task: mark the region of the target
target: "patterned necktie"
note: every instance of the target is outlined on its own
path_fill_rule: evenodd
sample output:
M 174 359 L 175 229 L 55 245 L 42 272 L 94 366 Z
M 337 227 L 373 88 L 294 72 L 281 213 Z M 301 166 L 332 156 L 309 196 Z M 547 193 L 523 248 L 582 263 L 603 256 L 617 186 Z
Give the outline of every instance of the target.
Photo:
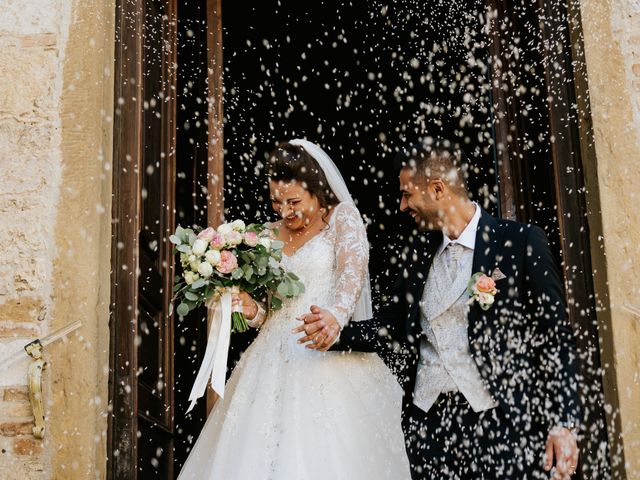
M 456 279 L 460 265 L 461 258 L 464 251 L 464 247 L 457 243 L 452 242 L 447 245 L 448 254 L 447 263 L 448 270 L 452 281 Z

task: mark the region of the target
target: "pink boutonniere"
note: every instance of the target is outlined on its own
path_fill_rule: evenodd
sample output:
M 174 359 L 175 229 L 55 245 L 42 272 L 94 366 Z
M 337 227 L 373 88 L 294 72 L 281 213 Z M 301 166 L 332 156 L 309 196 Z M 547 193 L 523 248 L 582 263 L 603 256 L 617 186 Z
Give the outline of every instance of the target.
M 499 292 L 496 288 L 496 284 L 494 279 L 481 272 L 473 273 L 468 285 L 468 292 L 471 296 L 470 303 L 477 302 L 484 311 L 488 310 L 495 301 L 495 295 Z

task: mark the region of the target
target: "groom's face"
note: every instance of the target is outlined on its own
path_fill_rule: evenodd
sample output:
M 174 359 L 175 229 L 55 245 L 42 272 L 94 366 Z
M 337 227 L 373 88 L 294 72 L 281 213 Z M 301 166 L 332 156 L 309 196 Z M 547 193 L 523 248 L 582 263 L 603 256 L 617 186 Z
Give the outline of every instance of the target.
M 439 211 L 441 207 L 438 201 L 437 187 L 428 178 L 416 174 L 415 170 L 409 168 L 405 168 L 400 171 L 399 179 L 400 183 L 401 198 L 400 205 L 400 211 L 409 213 L 415 221 L 421 230 L 430 230 L 437 229 L 439 224 Z

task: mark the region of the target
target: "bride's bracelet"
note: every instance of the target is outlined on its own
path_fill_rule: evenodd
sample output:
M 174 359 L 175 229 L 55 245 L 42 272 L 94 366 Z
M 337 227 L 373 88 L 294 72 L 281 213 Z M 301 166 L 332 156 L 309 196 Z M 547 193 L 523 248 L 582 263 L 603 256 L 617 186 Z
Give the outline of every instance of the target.
M 258 328 L 263 324 L 266 319 L 267 314 L 263 303 L 258 301 L 254 300 L 256 304 L 257 308 L 257 312 L 255 316 L 251 321 L 247 319 L 247 323 L 250 327 L 254 328 Z

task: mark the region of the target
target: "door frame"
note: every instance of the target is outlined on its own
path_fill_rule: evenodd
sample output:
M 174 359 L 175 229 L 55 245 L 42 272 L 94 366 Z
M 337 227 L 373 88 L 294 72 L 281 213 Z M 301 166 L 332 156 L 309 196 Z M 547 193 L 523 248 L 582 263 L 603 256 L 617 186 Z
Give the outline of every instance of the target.
M 572 59 L 584 61 L 579 9 L 576 0 L 569 0 L 568 17 L 553 15 L 552 7 L 559 1 L 536 0 L 537 8 L 552 24 L 541 31 L 543 40 L 563 43 L 563 68 L 554 71 L 548 61 L 544 72 L 547 89 L 559 100 L 548 107 L 550 133 L 557 139 L 551 146 L 565 281 L 567 286 L 569 315 L 575 325 L 588 330 L 579 340 L 580 351 L 590 351 L 599 364 L 602 338 L 597 324 L 591 321 L 597 317 L 594 287 L 590 274 L 593 265 L 599 265 L 602 259 L 597 255 L 595 237 L 601 229 L 599 217 L 589 212 L 584 191 L 586 182 L 592 192 L 597 187 L 584 176 L 595 163 L 587 87 L 586 70 L 571 68 Z M 108 478 L 127 478 L 136 462 L 136 398 L 135 379 L 137 370 L 135 345 L 136 327 L 135 313 L 128 306 L 137 304 L 135 268 L 121 269 L 122 265 L 137 265 L 137 244 L 138 220 L 136 216 L 141 200 L 138 193 L 138 164 L 141 154 L 141 112 L 131 102 L 116 106 L 114 121 L 114 214 L 112 259 L 111 368 L 109 387 L 112 410 L 109 423 L 108 444 L 110 449 L 117 449 L 120 460 L 114 462 L 111 451 L 108 456 Z M 502 65 L 509 64 L 499 45 L 507 33 L 497 28 L 497 21 L 489 25 L 490 53 L 492 60 L 492 97 L 501 117 L 496 121 L 497 159 L 500 183 L 500 204 L 503 217 L 527 221 L 526 215 L 519 212 L 519 188 L 526 180 L 519 161 L 522 154 L 518 141 L 518 114 L 514 104 L 507 101 L 510 93 L 498 88 Z M 207 0 L 207 46 L 209 54 L 209 80 L 208 213 L 209 223 L 216 225 L 224 218 L 224 164 L 222 84 L 223 78 L 222 27 L 221 0 Z M 141 9 L 143 0 L 118 0 L 116 8 L 116 98 L 141 98 L 141 83 L 127 80 L 141 78 L 141 63 L 136 60 L 142 55 L 141 20 L 135 13 Z M 615 432 L 620 428 L 619 419 L 608 419 L 609 431 L 598 432 L 596 442 L 606 440 L 614 451 Z M 502 14 L 508 11 L 510 0 L 487 0 L 487 6 Z M 617 405 L 617 394 L 610 379 L 605 392 L 607 403 Z M 603 383 L 596 370 L 586 381 Z M 578 321 L 585 307 L 589 313 L 586 321 Z M 578 104 L 577 118 L 571 115 L 573 102 Z M 207 404 L 210 410 L 214 397 L 209 395 Z M 564 37 L 555 38 L 556 32 L 565 32 Z M 617 446 L 615 454 L 622 454 Z
M 137 360 L 135 341 L 137 330 L 137 313 L 134 307 L 138 302 L 138 285 L 137 278 L 139 226 L 138 212 L 141 204 L 139 184 L 140 160 L 142 156 L 142 111 L 137 103 L 124 101 L 119 99 L 142 99 L 142 93 L 142 16 L 143 0 L 117 0 L 116 5 L 115 95 L 114 133 L 112 248 L 112 273 L 110 327 L 110 358 L 109 391 L 110 408 L 108 426 L 107 479 L 127 479 L 137 468 L 137 386 L 136 382 Z
M 110 327 L 109 410 L 107 441 L 107 479 L 137 478 L 138 389 L 137 381 L 138 366 L 136 340 L 138 333 L 138 297 L 140 212 L 142 203 L 141 184 L 143 149 L 143 104 L 144 12 L 145 0 L 116 0 L 115 92 L 114 121 L 112 236 Z M 160 141 L 167 155 L 168 171 L 160 179 L 166 189 L 171 188 L 175 175 L 175 99 L 169 99 L 162 107 L 162 116 L 168 120 L 162 124 Z M 163 78 L 167 78 L 169 84 L 175 86 L 175 63 L 176 27 L 175 22 L 176 0 L 167 0 L 168 9 L 167 30 L 171 48 L 163 50 Z M 173 282 L 173 265 L 167 259 L 174 256 L 163 244 L 160 248 L 163 260 L 163 291 L 171 291 Z M 172 379 L 173 350 L 172 340 L 163 344 L 164 358 L 169 361 L 163 370 L 165 378 Z M 170 427 L 173 423 L 173 409 L 164 412 L 164 419 Z M 173 329 L 173 320 L 171 316 L 161 327 L 168 333 Z M 173 406 L 173 390 L 167 391 L 167 404 Z M 173 230 L 172 217 L 165 229 Z M 168 313 L 168 304 L 164 304 L 164 311 Z M 166 205 L 173 212 L 173 205 Z M 170 470 L 174 461 L 169 460 Z
M 540 29 L 539 47 L 543 52 L 544 97 L 554 99 L 546 103 L 550 141 L 549 152 L 553 173 L 563 271 L 569 319 L 576 332 L 578 350 L 587 357 L 591 367 L 582 371 L 584 387 L 599 389 L 598 400 L 601 409 L 589 408 L 583 423 L 591 428 L 589 435 L 582 438 L 580 469 L 583 478 L 591 478 L 590 468 L 597 468 L 595 455 L 603 442 L 609 445 L 608 466 L 600 465 L 605 471 L 598 471 L 599 478 L 610 478 L 613 473 L 609 469 L 617 464 L 624 465 L 624 461 L 614 461 L 613 455 L 620 456 L 624 453 L 615 433 L 620 431 L 620 418 L 606 412 L 605 404 L 618 405 L 615 382 L 601 374 L 602 357 L 608 358 L 603 346 L 611 341 L 602 331 L 611 321 L 602 317 L 603 301 L 607 303 L 607 297 L 600 294 L 596 305 L 596 291 L 592 274 L 594 265 L 600 266 L 604 260 L 597 248 L 602 230 L 600 217 L 593 212 L 598 186 L 590 169 L 596 165 L 585 63 L 579 0 L 535 0 L 529 8 L 536 14 Z M 502 216 L 525 222 L 531 221 L 526 202 L 521 191 L 530 183 L 522 163 L 526 158 L 521 139 L 518 97 L 508 81 L 503 89 L 504 77 L 518 78 L 509 69 L 514 60 L 501 47 L 503 38 L 508 44 L 512 23 L 500 24 L 492 18 L 489 29 L 492 70 L 492 93 L 495 104 L 504 109 L 496 126 Z M 508 16 L 513 0 L 486 0 L 487 10 L 497 12 L 497 20 Z M 622 470 L 615 472 L 615 478 L 625 478 Z M 591 195 L 587 199 L 586 190 L 587 183 Z M 603 267 L 597 271 L 605 272 Z

